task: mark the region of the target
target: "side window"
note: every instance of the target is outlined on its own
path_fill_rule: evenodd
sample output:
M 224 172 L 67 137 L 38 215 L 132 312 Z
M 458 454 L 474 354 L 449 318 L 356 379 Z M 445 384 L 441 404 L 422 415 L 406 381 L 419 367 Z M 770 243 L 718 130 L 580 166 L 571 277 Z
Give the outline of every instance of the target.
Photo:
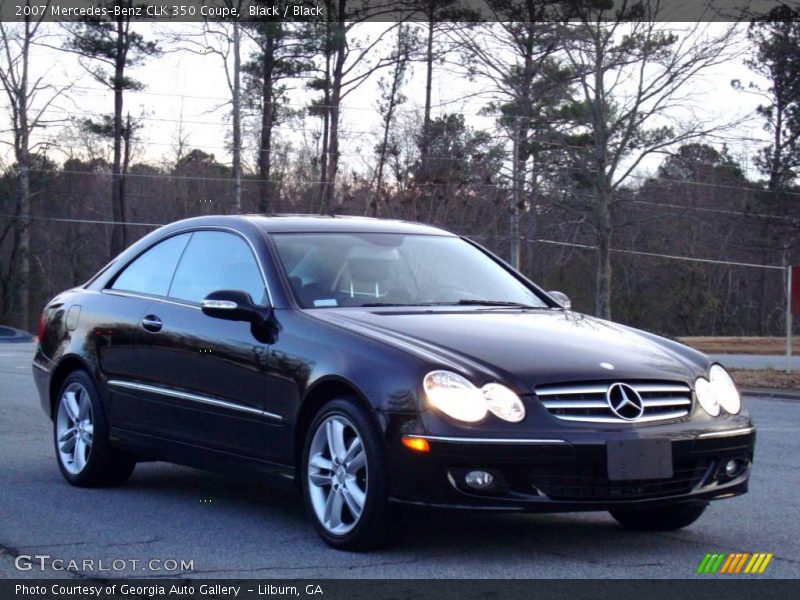
M 194 233 L 181 259 L 168 296 L 178 299 L 199 303 L 211 292 L 221 290 L 241 290 L 247 292 L 256 303 L 262 303 L 266 293 L 264 283 L 254 256 L 247 243 L 237 235 L 214 231 L 199 231 Z
M 167 239 L 150 248 L 132 262 L 117 276 L 110 289 L 129 291 L 150 295 L 167 296 L 174 272 L 183 251 L 191 234 L 182 234 Z

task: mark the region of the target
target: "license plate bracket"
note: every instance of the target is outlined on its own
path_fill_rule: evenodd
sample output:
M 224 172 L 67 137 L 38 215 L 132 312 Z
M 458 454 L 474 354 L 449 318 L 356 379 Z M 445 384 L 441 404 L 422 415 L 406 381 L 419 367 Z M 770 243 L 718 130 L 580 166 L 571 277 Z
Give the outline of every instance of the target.
M 667 479 L 673 477 L 673 466 L 671 440 L 664 438 L 646 438 L 608 441 L 606 445 L 607 455 L 607 469 L 609 481 L 623 481 L 653 479 Z

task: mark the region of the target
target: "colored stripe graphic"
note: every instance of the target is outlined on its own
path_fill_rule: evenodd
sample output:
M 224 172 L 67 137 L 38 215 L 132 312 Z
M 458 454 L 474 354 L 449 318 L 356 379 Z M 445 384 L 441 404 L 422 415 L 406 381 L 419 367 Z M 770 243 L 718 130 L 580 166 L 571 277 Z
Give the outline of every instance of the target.
M 699 565 L 696 571 L 698 573 L 704 573 L 707 565 L 712 555 L 708 553 L 707 553 Z
M 773 553 L 768 553 L 765 558 L 762 564 L 758 573 L 763 573 L 771 560 L 773 556 Z
M 734 572 L 738 574 L 742 569 L 748 557 L 750 556 L 749 553 L 743 553 L 740 559 L 737 564 Z
M 730 567 L 739 556 L 739 554 L 729 554 L 722 567 L 719 573 L 730 573 Z
M 774 555 L 773 553 L 738 553 L 706 553 L 696 570 L 697 573 L 708 574 L 738 574 L 743 572 L 745 574 L 760 574 L 764 572 Z

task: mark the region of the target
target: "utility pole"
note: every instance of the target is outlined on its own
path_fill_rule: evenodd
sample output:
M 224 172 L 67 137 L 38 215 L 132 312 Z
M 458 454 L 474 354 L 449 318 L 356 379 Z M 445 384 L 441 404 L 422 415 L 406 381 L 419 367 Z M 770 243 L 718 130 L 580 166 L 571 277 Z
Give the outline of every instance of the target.
M 793 276 L 793 268 L 790 264 L 786 269 L 787 276 L 786 281 L 786 362 L 785 369 L 788 374 L 792 369 L 792 344 L 793 322 L 792 298 Z

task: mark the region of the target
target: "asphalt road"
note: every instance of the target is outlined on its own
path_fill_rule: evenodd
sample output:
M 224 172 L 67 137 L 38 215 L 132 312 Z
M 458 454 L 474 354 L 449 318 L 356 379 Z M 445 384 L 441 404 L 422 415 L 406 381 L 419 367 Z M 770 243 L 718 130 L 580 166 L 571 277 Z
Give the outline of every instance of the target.
M 0 577 L 65 576 L 62 572 L 16 571 L 13 558 L 19 555 L 50 555 L 53 559 L 77 560 L 80 573 L 69 576 L 166 576 L 175 573 L 139 570 L 150 560 L 192 560 L 194 571 L 183 576 L 209 577 L 320 578 L 582 578 L 690 578 L 706 552 L 773 552 L 775 556 L 763 577 L 800 578 L 800 521 L 798 515 L 800 480 L 800 401 L 758 398 L 747 401 L 759 430 L 751 492 L 743 497 L 712 504 L 700 521 L 683 531 L 668 533 L 634 533 L 623 530 L 605 513 L 549 515 L 487 515 L 416 510 L 405 514 L 402 538 L 393 549 L 369 554 L 352 554 L 331 550 L 318 539 L 305 517 L 300 496 L 291 487 L 218 475 L 160 463 L 139 464 L 129 484 L 119 489 L 87 490 L 72 488 L 60 477 L 53 454 L 49 421 L 40 410 L 30 372 L 31 345 L 0 345 Z M 102 561 L 107 569 L 116 561 L 140 560 L 135 571 L 128 565 L 120 572 L 91 572 L 80 565 L 85 560 Z

